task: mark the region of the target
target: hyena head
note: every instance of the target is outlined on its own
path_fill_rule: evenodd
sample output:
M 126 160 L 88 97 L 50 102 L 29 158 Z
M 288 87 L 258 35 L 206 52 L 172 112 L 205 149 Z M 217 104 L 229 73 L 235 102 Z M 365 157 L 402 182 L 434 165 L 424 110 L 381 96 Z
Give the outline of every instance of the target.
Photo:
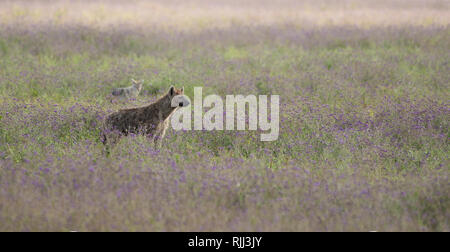
M 133 84 L 133 88 L 134 86 L 138 91 L 139 93 L 142 89 L 142 85 L 143 87 L 144 80 L 139 80 L 137 81 L 133 79 L 131 79 Z
M 187 98 L 184 94 L 184 87 L 183 87 L 180 89 L 175 88 L 177 87 L 171 86 L 168 92 L 167 96 L 169 97 L 170 103 L 170 107 L 174 108 L 181 107 L 185 107 L 189 105 L 190 103 L 188 97 Z

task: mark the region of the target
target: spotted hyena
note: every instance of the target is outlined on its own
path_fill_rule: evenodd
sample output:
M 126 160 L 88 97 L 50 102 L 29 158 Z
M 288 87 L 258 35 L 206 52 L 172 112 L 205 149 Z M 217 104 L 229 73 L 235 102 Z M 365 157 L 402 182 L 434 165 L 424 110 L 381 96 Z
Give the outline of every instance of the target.
M 124 98 L 137 98 L 142 89 L 143 83 L 145 81 L 141 80 L 137 81 L 133 79 L 131 79 L 132 83 L 132 85 L 128 87 L 122 88 L 114 88 L 111 94 L 113 97 Z
M 161 146 L 161 141 L 164 137 L 170 121 L 170 117 L 177 108 L 188 106 L 189 102 L 188 98 L 184 95 L 184 88 L 178 89 L 172 86 L 165 95 L 161 97 L 155 102 L 146 106 L 121 110 L 107 116 L 104 122 L 104 128 L 102 137 L 102 141 L 108 147 L 118 142 L 122 136 L 126 136 L 130 134 L 141 134 L 146 136 L 154 142 L 157 146 Z

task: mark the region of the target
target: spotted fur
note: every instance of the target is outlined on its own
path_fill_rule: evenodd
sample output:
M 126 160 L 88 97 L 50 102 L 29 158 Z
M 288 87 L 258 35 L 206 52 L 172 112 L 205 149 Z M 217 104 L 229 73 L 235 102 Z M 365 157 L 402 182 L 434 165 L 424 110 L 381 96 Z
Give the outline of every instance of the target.
M 154 143 L 160 145 L 161 141 L 164 137 L 170 121 L 170 117 L 177 108 L 186 106 L 189 104 L 181 102 L 176 106 L 172 106 L 173 98 L 184 94 L 184 88 L 178 89 L 172 86 L 166 94 L 153 103 L 146 106 L 134 108 L 124 109 L 109 115 L 104 122 L 104 131 L 102 140 L 104 144 L 109 146 L 117 143 L 121 137 L 131 134 L 142 134 L 153 140 Z

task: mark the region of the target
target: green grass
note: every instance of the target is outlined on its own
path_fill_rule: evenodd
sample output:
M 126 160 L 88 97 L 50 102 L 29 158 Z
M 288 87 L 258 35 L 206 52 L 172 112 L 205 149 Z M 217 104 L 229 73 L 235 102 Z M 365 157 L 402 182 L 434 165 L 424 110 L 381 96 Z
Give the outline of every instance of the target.
M 309 231 L 314 230 L 379 231 L 406 230 L 448 231 L 448 157 L 449 121 L 448 28 L 399 28 L 403 35 L 377 27 L 372 33 L 352 27 L 348 38 L 329 36 L 339 33 L 339 28 L 322 28 L 321 33 L 298 40 L 286 35 L 312 32 L 296 28 L 259 28 L 247 34 L 239 30 L 209 32 L 199 41 L 200 34 L 187 34 L 169 37 L 164 33 L 145 34 L 138 30 L 106 31 L 73 27 L 73 31 L 53 29 L 24 34 L 13 32 L 6 33 L 0 40 L 0 181 L 1 230 L 138 230 L 165 231 L 170 230 Z M 203 94 L 279 94 L 281 101 L 280 137 L 276 142 L 259 142 L 259 132 L 173 132 L 169 132 L 162 150 L 155 151 L 144 137 L 126 138 L 106 157 L 99 137 L 102 119 L 107 113 L 121 108 L 147 104 L 167 90 L 170 85 L 184 86 L 186 94 L 192 99 L 194 86 L 204 86 Z M 131 78 L 145 80 L 144 91 L 135 102 L 111 104 L 107 96 L 113 87 L 129 86 Z M 285 39 L 273 40 L 266 35 L 275 31 Z

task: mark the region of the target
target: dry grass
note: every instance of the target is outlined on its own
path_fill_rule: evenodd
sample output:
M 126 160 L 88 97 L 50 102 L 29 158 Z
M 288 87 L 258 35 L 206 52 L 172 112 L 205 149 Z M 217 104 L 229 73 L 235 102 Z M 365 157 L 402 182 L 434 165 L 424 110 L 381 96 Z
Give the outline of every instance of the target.
M 347 0 L 341 1 L 326 0 L 314 1 L 309 0 L 300 2 L 291 0 L 265 1 L 248 0 L 244 1 L 202 1 L 198 0 L 190 1 L 140 1 L 133 1 L 30 1 L 5 1 L 0 3 L 0 22 L 18 25 L 48 23 L 56 25 L 77 24 L 98 27 L 107 27 L 113 25 L 124 25 L 139 26 L 144 29 L 150 27 L 167 28 L 186 31 L 195 31 L 210 28 L 227 28 L 235 25 L 256 26 L 260 25 L 269 26 L 284 24 L 290 24 L 298 26 L 331 26 L 350 25 L 362 28 L 377 26 L 413 26 L 446 25 L 450 24 L 450 14 L 449 1 L 441 0 L 434 0 L 408 1 L 404 0 L 378 1 Z

